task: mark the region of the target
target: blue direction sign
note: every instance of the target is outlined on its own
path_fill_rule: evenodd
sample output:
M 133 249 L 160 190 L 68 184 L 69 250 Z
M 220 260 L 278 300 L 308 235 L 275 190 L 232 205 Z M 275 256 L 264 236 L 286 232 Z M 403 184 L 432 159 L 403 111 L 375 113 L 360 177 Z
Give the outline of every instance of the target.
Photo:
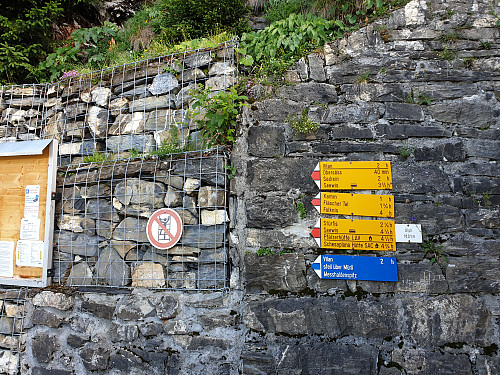
M 321 279 L 365 280 L 374 281 L 398 281 L 397 265 L 395 257 L 377 257 L 355 256 L 327 255 L 320 255 L 311 266 Z

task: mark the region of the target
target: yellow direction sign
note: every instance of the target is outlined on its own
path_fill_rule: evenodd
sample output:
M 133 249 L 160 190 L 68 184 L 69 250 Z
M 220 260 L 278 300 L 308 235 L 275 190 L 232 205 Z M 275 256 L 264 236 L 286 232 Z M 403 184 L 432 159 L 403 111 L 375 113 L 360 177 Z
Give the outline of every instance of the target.
M 353 161 L 349 162 L 319 162 L 311 176 L 320 189 L 331 190 L 345 190 L 356 189 L 360 190 L 365 189 L 392 189 L 392 182 L 391 163 L 388 161 Z
M 355 194 L 350 193 L 320 192 L 312 201 L 313 206 L 322 214 L 347 215 L 369 216 L 380 217 L 394 217 L 394 199 L 392 195 Z
M 371 250 L 380 251 L 396 251 L 395 232 L 395 225 L 394 221 L 384 220 L 359 220 L 337 219 L 329 219 L 321 218 L 313 229 L 312 234 L 319 246 L 323 248 L 334 249 Z

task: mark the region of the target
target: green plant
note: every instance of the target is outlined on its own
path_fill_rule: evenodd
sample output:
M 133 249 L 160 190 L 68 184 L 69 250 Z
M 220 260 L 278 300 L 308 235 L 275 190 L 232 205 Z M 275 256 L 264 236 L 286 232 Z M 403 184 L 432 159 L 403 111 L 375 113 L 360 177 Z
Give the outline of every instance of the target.
M 308 115 L 309 111 L 309 108 L 304 108 L 302 112 L 301 117 L 297 119 L 295 118 L 289 118 L 289 124 L 296 132 L 304 134 L 309 134 L 319 129 L 319 124 L 311 120 Z
M 245 49 L 248 55 L 252 57 L 258 68 L 264 74 L 273 72 L 273 70 L 279 69 L 275 74 L 279 75 L 293 63 L 297 59 L 303 56 L 308 52 L 332 39 L 343 37 L 345 28 L 341 21 L 329 21 L 315 16 L 311 14 L 304 16 L 300 14 L 290 14 L 288 18 L 274 22 L 263 30 L 243 34 L 241 40 L 241 48 Z M 270 64 L 273 68 L 268 67 Z
M 262 247 L 257 250 L 256 255 L 260 257 L 261 256 L 268 256 L 275 255 L 275 253 L 272 248 L 273 247 L 269 247 L 265 248 Z
M 400 156 L 401 156 L 405 159 L 407 158 L 413 153 L 414 149 L 415 148 L 410 147 L 409 144 L 408 139 L 403 146 L 398 147 L 398 151 Z
M 451 33 L 443 33 L 439 38 L 442 42 L 451 43 L 452 43 L 458 40 L 459 38 L 458 34 L 454 32 L 449 32 Z
M 444 20 L 449 19 L 453 16 L 455 12 L 451 9 L 450 8 L 446 8 L 445 13 L 442 15 L 441 20 Z
M 476 58 L 471 56 L 469 57 L 464 57 L 462 60 L 462 67 L 464 67 L 466 69 L 471 69 L 473 66 L 474 61 L 478 59 Z
M 296 211 L 299 215 L 301 219 L 305 219 L 307 216 L 307 214 L 303 200 L 305 196 L 303 194 L 299 197 L 300 201 L 297 202 L 296 207 Z
M 444 271 L 447 265 L 448 261 L 447 256 L 443 249 L 443 245 L 438 245 L 433 238 L 429 236 L 425 236 L 424 241 L 422 244 L 422 249 L 424 253 L 424 258 L 430 258 L 431 265 L 435 263 Z
M 249 98 L 238 94 L 234 88 L 230 88 L 225 91 L 221 91 L 214 95 L 210 88 L 202 89 L 201 85 L 196 89 L 191 91 L 191 95 L 193 96 L 192 115 L 200 117 L 198 127 L 202 131 L 203 141 L 209 147 L 220 144 L 232 144 L 236 138 L 234 136 L 236 124 L 236 118 L 240 107 L 247 105 L 244 101 Z
M 281 249 L 278 254 L 280 256 L 284 255 L 283 254 L 293 253 L 296 252 L 292 249 Z
M 83 161 L 86 163 L 102 163 L 104 162 L 113 160 L 113 154 L 111 153 L 106 153 L 94 151 L 92 155 L 84 156 Z
M 60 77 L 63 72 L 70 69 L 75 63 L 85 63 L 94 68 L 102 68 L 105 64 L 110 62 L 110 52 L 114 48 L 110 42 L 117 32 L 117 26 L 107 23 L 101 27 L 85 28 L 77 29 L 72 33 L 71 38 L 66 45 L 59 48 L 54 52 L 48 55 L 45 61 L 40 62 L 38 67 L 39 75 L 47 77 L 52 81 Z
M 431 104 L 434 99 L 426 94 L 422 92 L 417 92 L 416 95 L 411 87 L 409 95 L 405 95 L 405 102 L 410 104 L 429 105 Z
M 232 165 L 227 164 L 229 165 L 226 165 L 226 169 L 228 172 L 228 179 L 231 179 L 235 177 L 236 175 L 236 170 L 235 166 L 231 164 Z
M 142 156 L 142 151 L 138 149 L 133 148 L 133 149 L 130 150 L 130 155 L 129 157 L 133 159 L 136 158 L 138 158 Z
M 488 192 L 484 192 L 482 195 L 483 200 L 483 204 L 487 207 L 491 206 L 491 200 L 490 202 L 491 194 Z
M 447 60 L 452 60 L 455 58 L 456 54 L 456 52 L 452 50 L 447 46 L 437 55 L 442 59 Z
M 486 50 L 490 50 L 491 48 L 491 42 L 487 41 L 481 41 L 481 48 Z
M 371 72 L 366 72 L 362 74 L 357 76 L 354 82 L 359 84 L 368 82 L 368 80 L 371 74 L 369 73 Z

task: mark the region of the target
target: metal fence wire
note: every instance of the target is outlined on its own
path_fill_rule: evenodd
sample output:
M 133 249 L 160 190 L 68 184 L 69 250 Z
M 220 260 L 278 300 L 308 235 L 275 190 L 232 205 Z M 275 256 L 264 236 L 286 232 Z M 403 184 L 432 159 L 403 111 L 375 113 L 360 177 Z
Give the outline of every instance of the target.
M 0 289 L 0 373 L 12 375 L 18 373 L 19 357 L 24 338 L 24 329 L 25 307 L 27 292 L 26 288 L 18 289 Z
M 196 290 L 227 288 L 227 262 L 226 235 L 228 218 L 226 169 L 228 156 L 224 149 L 204 149 L 198 123 L 203 114 L 193 114 L 193 88 L 210 89 L 214 95 L 233 86 L 237 80 L 235 56 L 235 43 L 231 40 L 211 49 L 203 49 L 159 57 L 74 77 L 52 84 L 2 87 L 0 101 L 2 116 L 0 122 L 0 142 L 55 138 L 59 143 L 57 188 L 63 199 L 56 206 L 56 229 L 54 239 L 54 282 L 78 286 L 96 285 L 119 287 L 139 287 Z M 178 245 L 168 250 L 161 250 L 151 246 L 146 236 L 145 224 L 154 210 L 168 206 L 179 212 L 185 226 L 183 235 Z

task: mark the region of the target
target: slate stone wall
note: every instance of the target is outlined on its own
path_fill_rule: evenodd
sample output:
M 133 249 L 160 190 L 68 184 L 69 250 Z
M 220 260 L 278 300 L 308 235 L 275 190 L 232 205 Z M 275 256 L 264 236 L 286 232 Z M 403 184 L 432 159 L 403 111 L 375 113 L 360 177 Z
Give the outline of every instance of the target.
M 238 139 L 232 158 L 238 173 L 231 190 L 239 197 L 235 236 L 245 288 L 243 322 L 248 331 L 241 356 L 244 374 L 487 374 L 500 373 L 498 357 L 499 336 L 500 172 L 500 109 L 497 1 L 435 1 L 412 1 L 392 15 L 331 44 L 301 60 L 294 70 L 287 72 L 288 85 L 270 90 L 260 87 L 261 96 L 244 111 Z M 397 252 L 346 252 L 362 256 L 396 256 L 398 263 L 399 282 L 320 280 L 310 265 L 321 254 L 341 254 L 345 252 L 318 248 L 310 233 L 320 216 L 310 202 L 319 190 L 310 176 L 318 161 L 357 161 L 386 160 L 392 163 L 396 223 L 421 223 L 427 249 L 437 250 L 438 261 L 424 252 L 422 244 L 397 244 Z M 292 130 L 289 119 L 300 119 L 304 109 L 320 129 L 307 135 Z M 308 216 L 302 220 L 296 210 L 298 203 L 304 203 Z M 256 256 L 273 250 L 276 255 Z M 439 254 L 446 253 L 447 263 Z
M 243 111 L 231 158 L 237 174 L 231 181 L 229 205 L 229 291 L 200 293 L 150 290 L 146 288 L 110 290 L 60 288 L 34 292 L 26 302 L 19 371 L 23 374 L 345 374 L 384 375 L 442 374 L 487 375 L 500 373 L 498 350 L 500 344 L 499 321 L 500 187 L 499 52 L 497 18 L 499 3 L 485 0 L 414 0 L 390 16 L 324 47 L 324 51 L 307 56 L 285 75 L 288 85 L 278 88 L 256 87 L 262 96 Z M 393 188 L 396 204 L 395 222 L 422 224 L 428 248 L 446 253 L 447 261 L 433 262 L 419 244 L 398 244 L 396 253 L 364 253 L 360 255 L 389 255 L 397 257 L 399 282 L 320 280 L 310 266 L 320 253 L 340 253 L 318 248 L 310 233 L 319 216 L 309 202 L 320 191 L 309 176 L 318 162 L 338 160 L 388 160 L 392 162 Z M 289 118 L 298 118 L 305 110 L 320 128 L 307 136 L 291 130 Z M 299 201 L 305 204 L 307 217 L 302 220 L 296 210 Z M 257 256 L 259 249 L 273 251 L 275 255 Z

